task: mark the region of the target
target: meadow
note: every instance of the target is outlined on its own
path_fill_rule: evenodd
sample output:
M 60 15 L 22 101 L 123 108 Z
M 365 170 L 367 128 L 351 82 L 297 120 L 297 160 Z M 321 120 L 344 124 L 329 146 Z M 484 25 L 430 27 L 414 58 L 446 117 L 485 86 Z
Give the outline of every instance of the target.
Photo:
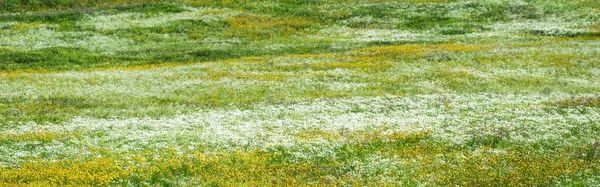
M 595 186 L 600 184 L 600 4 L 595 0 L 356 0 L 272 0 L 262 1 L 236 0 L 106 0 L 0 0 L 0 186 Z

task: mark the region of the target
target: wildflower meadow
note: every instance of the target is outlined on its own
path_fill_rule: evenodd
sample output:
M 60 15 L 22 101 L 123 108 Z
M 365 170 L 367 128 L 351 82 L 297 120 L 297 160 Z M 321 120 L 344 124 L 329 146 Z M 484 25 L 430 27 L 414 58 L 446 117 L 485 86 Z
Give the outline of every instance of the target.
M 600 182 L 600 3 L 596 0 L 267 0 L 150 0 L 0 0 L 0 186 L 465 186 L 597 186 Z

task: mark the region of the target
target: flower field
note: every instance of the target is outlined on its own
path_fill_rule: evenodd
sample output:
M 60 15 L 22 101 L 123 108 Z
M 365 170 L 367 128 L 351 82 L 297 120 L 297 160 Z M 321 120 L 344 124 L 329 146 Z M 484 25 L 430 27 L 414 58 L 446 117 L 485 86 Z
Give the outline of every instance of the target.
M 204 0 L 153 1 L 129 0 L 0 0 L 0 186 L 595 186 L 600 184 L 600 4 L 594 0 L 474 0 L 355 0 L 275 0 L 263 1 L 231 0 L 220 1 Z

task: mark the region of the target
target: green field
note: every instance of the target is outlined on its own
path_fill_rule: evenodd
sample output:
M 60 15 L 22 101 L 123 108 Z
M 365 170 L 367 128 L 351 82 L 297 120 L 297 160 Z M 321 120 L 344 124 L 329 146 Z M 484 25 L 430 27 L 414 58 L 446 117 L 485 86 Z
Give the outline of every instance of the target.
M 594 186 L 600 184 L 600 4 L 595 0 L 495 0 L 464 1 L 460 0 L 275 0 L 267 1 L 231 0 L 150 0 L 0 0 L 0 186 L 466 186 Z

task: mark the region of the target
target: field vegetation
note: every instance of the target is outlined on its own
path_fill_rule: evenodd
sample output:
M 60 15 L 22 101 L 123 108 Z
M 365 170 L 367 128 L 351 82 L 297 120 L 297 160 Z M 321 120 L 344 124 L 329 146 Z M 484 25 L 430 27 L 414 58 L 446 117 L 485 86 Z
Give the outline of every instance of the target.
M 305 0 L 274 0 L 264 1 L 234 0 L 143 0 L 0 0 L 0 186 L 593 186 L 600 183 L 600 4 L 593 0 L 486 0 L 476 1 L 454 0 Z

